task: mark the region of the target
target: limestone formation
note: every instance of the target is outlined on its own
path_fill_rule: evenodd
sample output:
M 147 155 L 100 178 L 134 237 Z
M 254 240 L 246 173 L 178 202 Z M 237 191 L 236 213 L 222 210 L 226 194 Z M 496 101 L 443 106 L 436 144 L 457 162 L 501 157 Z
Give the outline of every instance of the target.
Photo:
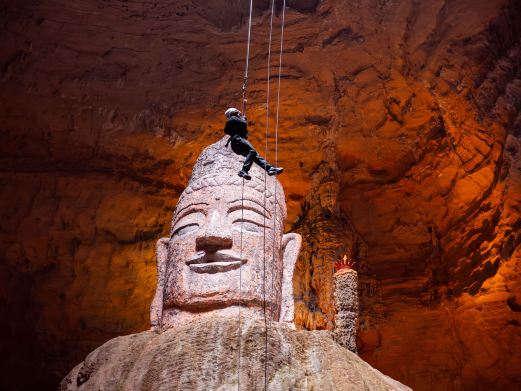
M 185 325 L 159 334 L 149 331 L 117 338 L 111 340 L 88 355 L 85 361 L 76 366 L 61 383 L 60 391 L 107 390 L 158 391 L 177 390 L 206 391 L 210 390 L 237 391 L 240 378 L 240 390 L 264 390 L 265 325 L 263 321 L 250 319 L 242 323 L 241 365 L 239 369 L 238 338 L 238 320 L 217 317 L 203 319 L 191 325 Z M 338 345 L 326 331 L 295 331 L 278 322 L 273 322 L 269 328 L 267 372 L 267 389 L 274 391 L 349 391 L 359 390 L 384 391 L 405 391 L 411 389 L 377 371 L 354 354 Z
M 361 277 L 360 285 L 364 287 L 368 276 L 368 261 L 367 257 L 368 247 L 354 226 L 339 213 L 337 196 L 339 191 L 337 172 L 333 154 L 329 154 L 328 161 L 312 174 L 311 190 L 303 201 L 302 215 L 306 217 L 300 220 L 291 228 L 302 236 L 303 244 L 295 269 L 294 280 L 295 312 L 295 324 L 310 330 L 320 329 L 333 330 L 335 326 L 334 277 L 334 270 L 333 266 L 338 257 L 345 255 L 351 259 L 356 259 L 357 267 Z
M 335 319 L 334 339 L 341 345 L 348 349 L 353 353 L 357 353 L 356 340 L 358 324 L 359 307 L 358 288 L 358 276 L 356 271 L 352 269 L 342 269 L 334 274 L 334 282 L 335 286 L 334 293 L 335 306 L 336 310 Z

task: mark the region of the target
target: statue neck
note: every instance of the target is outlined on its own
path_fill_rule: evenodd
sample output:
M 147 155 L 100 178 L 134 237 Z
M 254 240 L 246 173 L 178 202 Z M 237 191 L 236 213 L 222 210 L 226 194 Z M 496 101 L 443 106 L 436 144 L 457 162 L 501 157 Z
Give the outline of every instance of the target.
M 233 306 L 201 312 L 194 312 L 186 311 L 175 308 L 163 309 L 161 330 L 164 330 L 175 327 L 176 328 L 185 326 L 206 318 L 210 318 L 221 317 L 230 319 L 231 318 L 239 318 L 239 311 L 242 319 L 264 319 L 264 308 L 240 306 L 236 305 Z M 270 319 L 270 310 L 269 305 L 267 305 L 266 312 L 268 321 Z M 278 321 L 275 319 L 271 318 L 271 320 Z

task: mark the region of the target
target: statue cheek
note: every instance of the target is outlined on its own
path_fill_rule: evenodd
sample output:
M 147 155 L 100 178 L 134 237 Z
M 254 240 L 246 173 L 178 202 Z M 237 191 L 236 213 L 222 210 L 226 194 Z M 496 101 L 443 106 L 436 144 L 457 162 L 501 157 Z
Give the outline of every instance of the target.
M 265 259 L 267 267 L 272 268 L 271 263 L 272 265 L 274 256 L 277 263 L 280 263 L 280 240 L 275 237 L 275 243 L 272 233 L 271 235 L 272 230 L 266 230 L 266 236 L 253 234 L 243 233 L 242 244 L 243 242 L 242 251 L 243 255 L 248 259 L 248 266 L 256 270 L 262 270 Z M 240 233 L 236 238 L 234 235 L 235 252 L 239 255 L 241 250 L 240 241 Z
M 172 260 L 172 263 L 184 263 L 190 257 L 195 253 L 195 242 L 196 234 L 191 234 L 189 235 L 185 235 L 171 240 L 169 251 L 169 259 Z
M 171 300 L 176 296 L 180 294 L 184 291 L 184 282 L 186 279 L 186 272 L 189 270 L 185 263 L 193 254 L 193 249 L 195 245 L 183 240 L 171 240 L 169 248 L 167 270 L 167 276 L 166 291 L 167 297 Z

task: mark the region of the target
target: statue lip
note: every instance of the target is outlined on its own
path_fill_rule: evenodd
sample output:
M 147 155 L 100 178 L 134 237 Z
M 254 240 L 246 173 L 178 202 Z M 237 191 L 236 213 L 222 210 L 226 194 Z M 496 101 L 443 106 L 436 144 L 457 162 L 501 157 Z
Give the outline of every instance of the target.
M 247 262 L 247 260 L 231 253 L 219 252 L 200 252 L 184 263 L 193 271 L 199 273 L 209 273 L 211 274 L 233 270 L 238 268 Z

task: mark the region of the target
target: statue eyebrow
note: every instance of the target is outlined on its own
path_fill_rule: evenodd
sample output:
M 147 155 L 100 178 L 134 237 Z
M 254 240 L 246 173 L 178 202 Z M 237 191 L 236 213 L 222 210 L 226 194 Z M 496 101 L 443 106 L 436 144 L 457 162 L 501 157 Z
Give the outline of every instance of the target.
M 188 209 L 195 206 L 207 206 L 210 204 L 206 202 L 200 202 L 196 203 L 192 203 L 182 208 L 175 212 L 174 220 L 176 223 L 178 219 L 185 216 L 187 213 L 188 211 L 186 210 Z M 186 211 L 187 211 L 186 213 L 182 213 Z
M 268 218 L 272 217 L 271 213 L 266 207 L 255 200 L 247 198 L 244 198 L 244 201 L 249 201 L 257 205 L 263 209 L 266 213 Z M 239 203 L 243 204 L 242 203 L 242 199 L 237 199 L 233 201 L 229 204 Z M 237 210 L 237 209 L 240 205 L 235 206 L 234 208 L 233 204 L 230 208 L 230 211 Z M 260 212 L 254 208 L 245 206 L 244 209 L 247 209 L 252 210 L 256 212 Z M 263 216 L 265 215 L 262 213 L 258 213 Z

